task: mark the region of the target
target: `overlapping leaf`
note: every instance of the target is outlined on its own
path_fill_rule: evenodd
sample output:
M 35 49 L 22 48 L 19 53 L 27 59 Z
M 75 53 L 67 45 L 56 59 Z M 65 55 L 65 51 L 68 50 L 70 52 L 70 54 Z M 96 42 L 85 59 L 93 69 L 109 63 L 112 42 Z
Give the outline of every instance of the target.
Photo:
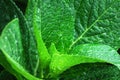
M 86 1 L 88 0 L 82 1 L 82 0 L 78 3 L 79 2 L 75 1 L 76 17 L 76 26 L 75 24 L 76 31 L 76 39 L 71 45 L 69 49 L 70 49 L 78 42 L 83 44 L 88 42 L 86 41 L 92 41 L 90 43 L 98 43 L 107 44 L 115 48 L 116 49 L 120 46 L 115 43 L 120 39 L 115 39 L 116 36 L 113 36 L 114 32 L 119 38 L 119 33 L 116 33 L 117 30 L 116 30 L 118 26 L 116 26 L 115 22 L 116 24 L 119 19 L 119 16 L 117 10 L 118 12 L 119 8 L 115 6 L 114 6 L 117 2 L 117 6 L 119 5 L 119 1 L 118 0 L 114 1 L 116 0 L 106 1 L 108 0 L 100 1 L 101 0 L 95 1 Z M 42 1 L 36 0 L 39 1 L 35 4 L 37 4 L 37 8 L 32 6 L 34 6 L 34 4 L 32 4 L 32 2 L 34 3 L 36 1 L 31 1 L 31 7 L 27 13 L 32 16 L 29 16 L 27 15 L 29 22 L 32 18 L 34 22 L 34 20 L 36 20 L 36 24 L 40 27 L 38 28 L 41 29 L 42 36 L 47 46 L 53 42 L 56 44 L 57 49 L 61 51 L 66 46 L 67 49 L 68 47 L 73 40 L 74 30 L 73 26 L 74 18 L 74 14 L 73 5 L 71 8 L 70 4 L 68 4 L 66 0 L 58 1 L 51 2 L 50 0 Z M 78 59 L 72 56 L 77 56 L 75 55 L 71 55 L 63 54 L 59 56 L 62 58 L 63 62 L 67 60 L 68 56 L 73 57 L 73 58 Z M 55 56 L 52 56 L 56 58 L 51 60 L 53 60 L 53 63 L 52 61 L 51 65 L 56 65 L 56 67 L 58 62 L 59 64 L 59 60 L 57 63 L 57 57 Z M 108 24 L 105 23 L 102 27 L 101 25 L 104 24 L 100 22 L 108 21 L 110 23 Z M 67 18 L 69 22 L 68 23 L 65 19 L 67 15 L 68 16 L 71 15 L 70 19 L 69 17 Z M 115 19 L 115 17 L 117 17 L 116 21 L 113 21 L 112 25 L 110 21 Z M 116 14 L 116 16 L 110 17 L 110 20 L 109 17 L 112 14 Z M 90 60 L 89 54 L 86 59 L 88 58 L 88 60 L 86 60 L 86 62 Z M 92 35 L 94 36 L 90 37 L 87 38 L 85 37 L 90 35 Z M 72 24 L 72 26 L 69 25 L 69 29 L 66 24 Z M 114 11 L 110 11 L 113 10 L 110 8 L 115 8 L 115 10 Z M 32 10 L 34 10 L 35 8 L 37 12 L 31 11 Z M 98 61 L 99 63 L 99 60 L 93 60 L 94 63 L 94 61 L 96 62 Z M 74 61 L 74 64 L 78 64 L 80 62 L 76 63 Z M 72 63 L 67 65 L 69 65 L 69 66 L 73 65 Z M 101 34 L 96 36 L 96 35 L 97 33 Z M 102 55 L 102 60 L 104 60 L 103 56 Z M 107 62 L 107 60 L 106 60 L 102 62 Z M 99 54 L 95 53 L 100 56 L 100 52 Z M 62 42 L 63 45 L 62 45 L 61 44 L 61 40 Z M 64 20 L 62 19 L 64 16 Z M 80 55 L 80 57 L 82 56 L 84 55 Z M 112 62 L 108 60 L 108 62 Z M 63 25 L 64 27 L 60 26 Z M 59 3 L 59 4 L 56 3 L 60 2 Z M 66 12 L 65 13 L 65 14 L 62 13 Z M 89 38 L 91 39 L 89 40 L 88 38 Z M 63 59 L 64 57 L 65 59 L 65 60 Z M 73 10 L 72 12 L 70 11 Z M 60 33 L 62 32 L 63 34 Z M 61 35 L 62 37 L 59 36 Z M 54 60 L 56 61 L 55 63 Z M 94 6 L 93 4 L 94 2 Z M 64 6 L 64 10 L 63 8 Z M 65 25 L 64 23 L 65 21 Z M 119 25 L 118 23 L 117 25 Z M 112 33 L 111 31 L 112 29 Z M 61 49 L 61 45 L 62 47 Z M 99 57 L 98 59 L 100 59 Z M 80 61 L 82 61 L 81 59 Z M 55 71 L 57 71 L 56 69 Z M 95 34 L 95 37 L 94 35 Z M 112 40 L 114 41 L 111 41 Z M 109 53 L 109 50 L 108 51 Z M 57 55 L 58 57 L 58 54 Z
M 1 65 L 8 71 L 12 74 L 19 80 L 23 80 L 23 78 L 19 73 L 14 70 L 6 59 L 6 58 L 2 52 L 0 52 L 0 65 Z M 2 46 L 2 45 L 1 44 L 1 46 Z M 0 47 L 0 49 L 1 49 L 1 48 Z M 1 77 L 0 76 L 0 78 L 1 78 Z
M 48 51 L 45 45 L 45 44 L 42 39 L 40 27 L 41 27 L 41 16 L 39 15 L 41 15 L 39 11 L 38 12 L 39 7 L 37 6 L 40 6 L 40 1 L 38 0 L 34 1 L 34 0 L 33 1 L 29 0 L 28 5 L 27 11 L 26 12 L 26 16 L 28 23 L 30 27 L 30 31 L 32 32 L 33 40 L 36 41 L 32 44 L 35 44 L 36 42 L 37 47 L 38 48 L 34 50 L 38 51 L 39 58 L 39 62 L 38 67 L 39 65 L 39 69 L 38 73 L 39 71 L 39 75 L 42 79 L 43 77 L 43 68 L 45 70 L 44 73 L 46 72 L 45 68 L 49 66 L 48 65 L 50 60 L 50 54 L 49 56 Z M 31 11 L 32 10 L 34 11 Z
M 54 52 L 53 57 L 51 61 L 50 67 L 51 71 L 51 75 L 54 76 L 58 75 L 67 69 L 78 64 L 83 63 L 90 63 L 101 62 L 105 62 L 110 63 L 116 66 L 120 69 L 120 55 L 112 48 L 108 46 L 104 45 L 86 44 L 82 44 L 84 45 L 80 45 L 76 47 L 70 52 L 72 54 L 63 54 L 55 53 Z
M 73 40 L 74 36 L 73 38 L 74 32 L 74 21 L 75 17 L 74 19 L 75 14 L 74 16 L 73 0 L 67 1 L 69 0 L 57 0 L 59 1 L 53 0 L 54 1 L 48 0 L 35 0 L 31 1 L 29 0 L 29 4 L 30 4 L 28 9 L 27 10 L 26 14 L 27 14 L 26 16 L 29 22 L 32 22 L 33 18 L 33 16 L 36 16 L 36 19 L 33 19 L 39 24 L 37 24 L 41 30 L 42 37 L 45 42 L 48 48 L 49 45 L 50 47 L 51 42 L 54 42 L 56 45 L 58 50 L 62 51 L 67 50 L 69 46 Z M 33 11 L 33 9 L 34 11 L 36 7 L 36 15 Z M 34 3 L 38 5 L 35 7 Z
M 22 42 L 24 51 L 23 51 L 26 56 L 27 63 L 28 61 L 30 65 L 27 65 L 28 69 L 29 69 L 30 73 L 36 75 L 37 72 L 35 71 L 37 71 L 38 59 L 37 55 L 36 44 L 34 40 L 33 41 L 33 37 L 32 32 L 29 31 L 29 27 L 28 27 L 24 17 L 21 11 L 20 10 L 13 1 L 14 0 L 8 0 L 10 1 L 6 0 L 1 0 L 0 3 L 1 3 L 0 6 L 1 6 L 0 11 L 1 16 L 0 17 L 1 17 L 0 22 L 0 30 L 2 33 L 2 30 L 6 24 L 14 18 L 18 17 L 20 20 L 20 32 L 22 35 Z
M 47 49 L 50 45 L 51 43 L 55 43 L 55 46 L 52 47 L 49 52 L 52 54 L 52 57 L 50 65 L 50 74 L 53 78 L 54 77 L 60 74 L 64 71 L 71 67 L 81 63 L 86 63 L 105 62 L 110 63 L 120 68 L 120 57 L 114 49 L 116 49 L 120 48 L 118 41 L 120 41 L 120 35 L 119 37 L 120 31 L 119 27 L 120 25 L 119 23 L 120 19 L 120 0 L 65 0 L 29 0 L 27 9 L 26 13 L 26 17 L 29 25 L 29 29 L 26 25 L 26 22 L 23 16 L 17 7 L 14 3 L 10 0 L 10 1 L 9 5 L 12 2 L 12 6 L 16 9 L 12 9 L 17 13 L 17 16 L 20 16 L 20 22 L 21 26 L 19 31 L 19 29 L 18 20 L 16 19 L 9 23 L 4 30 L 3 29 L 2 35 L 0 38 L 0 48 L 7 59 L 12 66 L 14 70 L 21 74 L 28 79 L 33 79 L 38 80 L 38 79 L 30 75 L 27 71 L 27 70 L 31 73 L 35 75 L 37 75 L 38 66 L 46 67 L 47 64 L 47 68 L 50 60 L 50 56 Z M 102 44 L 106 44 L 110 46 L 94 44 L 96 43 Z M 7 0 L 2 0 L 2 4 L 5 1 L 7 4 Z M 40 62 L 39 63 L 38 56 L 38 51 L 39 53 Z M 5 19 L 6 21 L 6 19 L 10 20 L 8 15 Z M 87 43 L 95 43 L 93 44 L 85 44 Z M 40 69 L 39 73 L 43 70 L 41 69 Z M 56 45 L 57 51 L 55 48 Z M 74 24 L 75 22 L 75 26 L 74 28 Z M 1 32 L 2 28 L 0 28 Z M 26 64 L 30 63 L 30 65 Z M 42 79 L 41 75 L 39 75 Z M 76 16 L 75 14 L 76 11 Z M 75 32 L 74 30 L 75 27 Z M 79 45 L 82 44 L 84 45 Z
M 61 51 L 67 50 L 69 46 L 73 40 L 74 30 L 74 19 L 73 6 L 70 2 L 70 1 L 66 1 L 62 0 L 57 1 L 45 0 L 47 1 L 41 0 L 29 0 L 27 9 L 26 13 L 26 17 L 28 21 L 30 28 L 31 26 L 31 32 L 34 34 L 35 38 L 33 39 L 37 41 L 37 43 L 40 59 L 40 65 L 47 65 L 49 60 L 47 60 L 49 56 L 44 44 L 45 41 L 46 46 L 49 47 L 49 45 L 53 42 L 57 45 L 57 49 Z M 72 6 L 72 8 L 70 7 L 68 6 Z M 43 38 L 44 42 L 42 40 Z M 71 1 L 72 2 L 72 0 Z
M 19 26 L 18 19 L 15 19 L 9 23 L 5 28 L 2 33 L 2 34 L 0 38 L 0 45 L 3 47 L 0 47 L 3 53 L 14 70 L 15 70 L 22 75 L 27 79 L 31 79 L 40 80 L 36 78 L 27 72 L 30 72 L 28 71 L 27 71 L 27 67 L 25 67 L 29 64 L 27 64 L 28 62 L 26 61 L 26 57 L 23 51 L 23 48 L 21 38 Z

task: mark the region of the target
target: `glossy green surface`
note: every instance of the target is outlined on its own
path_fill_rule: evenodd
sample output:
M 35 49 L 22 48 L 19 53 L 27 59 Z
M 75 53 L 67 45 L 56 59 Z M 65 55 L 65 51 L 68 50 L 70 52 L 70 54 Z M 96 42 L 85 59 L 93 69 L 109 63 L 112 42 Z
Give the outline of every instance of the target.
M 47 80 L 52 79 L 57 80 L 64 74 L 62 78 L 66 77 L 65 71 L 67 70 L 69 72 L 74 71 L 73 68 L 77 66 L 81 67 L 80 64 L 87 63 L 91 64 L 96 62 L 105 63 L 109 63 L 115 66 L 120 70 L 120 55 L 116 52 L 120 47 L 119 43 L 120 41 L 120 4 L 120 0 L 29 0 L 24 2 L 28 3 L 24 16 L 23 13 L 14 2 L 14 0 L 1 0 L 0 7 L 1 20 L 0 21 L 0 29 L 1 33 L 0 38 L 0 63 L 3 66 L 11 73 L 19 80 L 25 79 L 30 80 L 43 80 L 43 78 Z M 79 79 L 71 76 L 74 80 L 79 80 Z M 7 64 L 11 67 L 5 67 Z M 76 76 L 80 77 L 78 72 Z M 107 67 L 102 67 L 105 68 L 107 71 Z M 2 12 L 5 13 L 2 16 Z M 1 62 L 3 60 L 5 62 Z M 19 74 L 17 75 L 14 74 Z

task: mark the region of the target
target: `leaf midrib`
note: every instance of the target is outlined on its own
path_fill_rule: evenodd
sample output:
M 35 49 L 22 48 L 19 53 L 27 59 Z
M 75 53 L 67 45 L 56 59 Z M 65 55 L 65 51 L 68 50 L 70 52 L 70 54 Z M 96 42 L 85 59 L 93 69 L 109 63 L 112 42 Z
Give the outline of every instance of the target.
M 97 23 L 100 19 L 109 9 L 114 3 L 116 0 L 114 1 L 113 2 L 107 9 L 105 9 L 101 15 L 88 27 L 86 29 L 75 41 L 73 41 L 69 48 L 70 51 L 71 49 L 77 42 L 81 40 L 86 33 Z

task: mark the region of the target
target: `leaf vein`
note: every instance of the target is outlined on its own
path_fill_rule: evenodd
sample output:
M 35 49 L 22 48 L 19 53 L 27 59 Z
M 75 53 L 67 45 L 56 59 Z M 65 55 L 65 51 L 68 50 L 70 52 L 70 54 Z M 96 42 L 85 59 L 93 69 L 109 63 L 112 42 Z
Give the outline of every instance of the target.
M 114 1 L 108 8 L 103 11 L 103 12 L 92 24 L 87 28 L 86 29 L 75 41 L 73 41 L 69 48 L 70 51 L 71 49 L 77 42 L 81 40 L 86 33 L 97 23 L 100 19 L 109 9 L 115 1 Z

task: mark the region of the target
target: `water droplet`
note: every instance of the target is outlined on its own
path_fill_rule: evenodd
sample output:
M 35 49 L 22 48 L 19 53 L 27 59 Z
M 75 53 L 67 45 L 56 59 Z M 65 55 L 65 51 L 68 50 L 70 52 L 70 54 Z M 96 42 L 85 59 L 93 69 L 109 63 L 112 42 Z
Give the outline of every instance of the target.
M 77 56 L 79 56 L 79 54 L 74 55 Z
M 6 48 L 6 45 L 2 46 L 5 48 Z
M 86 75 L 86 72 L 83 72 L 84 75 Z
M 117 39 L 120 40 L 120 37 Z
M 101 34 L 104 36 L 107 36 L 107 34 L 105 33 Z
M 93 50 L 88 50 L 87 52 L 90 54 L 92 54 Z
M 14 18 L 17 18 L 17 15 L 14 15 Z
M 99 42 L 103 42 L 102 38 L 101 40 L 100 38 Z
M 36 58 L 38 58 L 38 55 L 35 55 Z
M 62 37 L 62 33 L 61 34 L 60 32 L 59 37 Z
M 19 41 L 15 40 L 15 44 L 19 43 L 17 42 Z
M 9 38 L 5 37 L 5 41 L 6 40 Z
M 40 9 L 36 10 L 39 12 L 37 13 L 40 13 Z

